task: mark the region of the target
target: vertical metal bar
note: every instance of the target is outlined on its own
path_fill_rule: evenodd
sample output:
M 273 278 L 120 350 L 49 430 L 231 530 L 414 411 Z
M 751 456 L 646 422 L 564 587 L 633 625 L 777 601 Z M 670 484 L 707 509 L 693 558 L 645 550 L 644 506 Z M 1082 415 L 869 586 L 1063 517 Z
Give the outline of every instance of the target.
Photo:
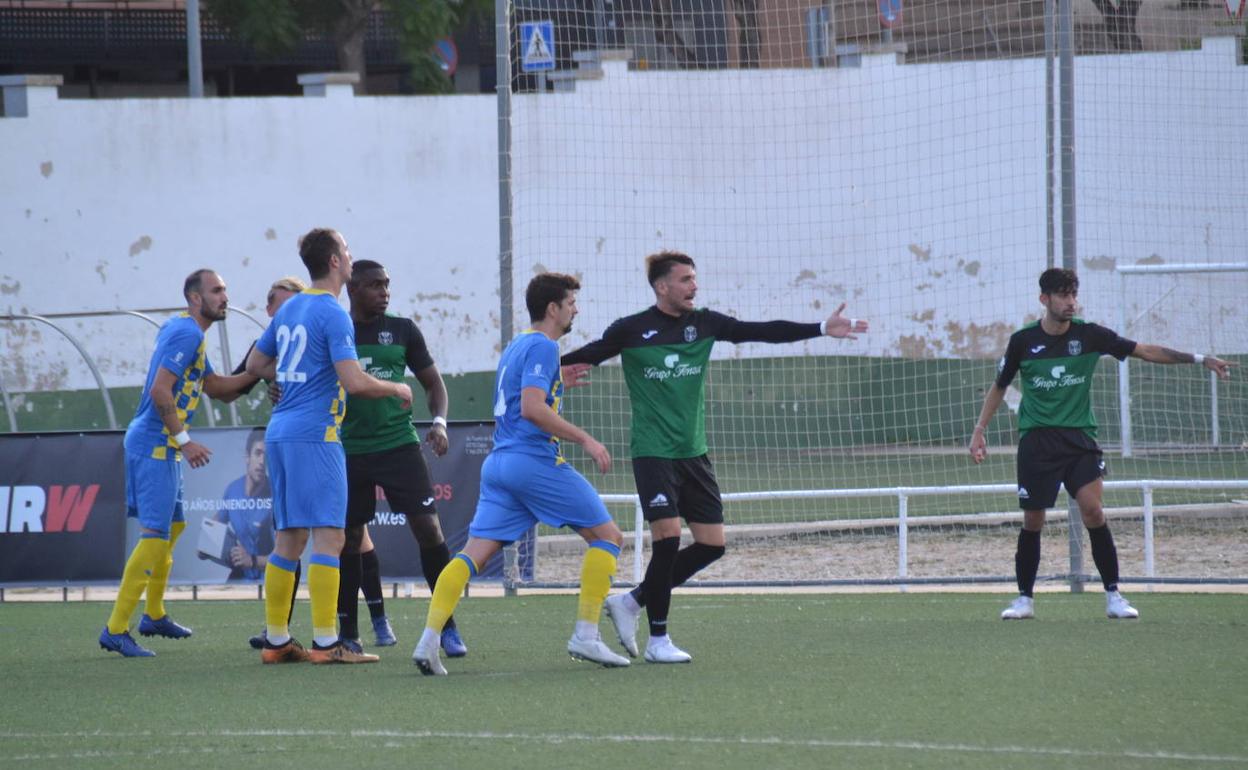
M 1150 578 L 1155 576 L 1154 524 L 1153 495 L 1153 487 L 1144 485 L 1143 490 L 1144 545 L 1144 566 L 1145 576 Z
M 634 546 L 633 577 L 634 583 L 640 585 L 643 579 L 644 562 L 643 558 L 644 536 L 645 527 L 644 514 L 640 499 L 638 498 L 635 508 L 634 533 Z
M 10 432 L 14 433 L 18 432 L 16 417 L 7 388 L 4 386 L 3 379 L 0 377 L 0 397 L 2 397 L 9 425 Z M 1 597 L 0 601 L 4 601 Z
M 496 22 L 496 83 L 498 118 L 499 261 L 500 324 L 501 343 L 504 349 L 513 338 L 513 252 L 511 166 L 511 133 L 510 128 L 511 106 L 511 43 L 509 9 L 509 0 L 495 0 Z
M 1055 234 L 1056 214 L 1055 210 L 1056 158 L 1055 143 L 1056 139 L 1054 94 L 1055 40 L 1055 0 L 1045 0 L 1044 19 L 1045 63 L 1045 114 L 1046 150 L 1046 268 L 1055 267 Z
M 1073 271 L 1077 265 L 1074 91 L 1074 57 L 1073 0 L 1058 0 L 1059 108 L 1061 169 L 1062 266 Z M 1081 519 L 1075 498 L 1068 498 L 1068 520 L 1071 593 L 1083 592 L 1083 563 Z
M 217 324 L 224 371 L 228 372 L 233 369 L 233 365 L 229 342 L 228 333 L 225 322 L 223 321 Z M 236 426 L 240 424 L 236 403 L 232 401 L 228 403 L 231 425 Z
M 1118 394 L 1120 418 L 1120 432 L 1121 456 L 1125 458 L 1133 457 L 1131 416 L 1130 411 L 1130 369 L 1128 360 L 1124 359 L 1118 363 Z M 1118 332 L 1126 337 L 1130 331 L 1126 328 L 1126 274 L 1118 271 L 1119 295 L 1118 320 Z
M 908 496 L 904 494 L 898 494 L 898 577 L 903 579 L 907 577 L 908 570 L 907 566 L 908 562 Z
M 199 0 L 186 0 L 186 13 L 189 96 L 193 98 L 203 98 L 203 79 Z
M 1218 379 L 1216 373 L 1209 371 L 1211 402 L 1211 444 L 1215 449 L 1220 446 L 1220 429 L 1219 422 L 1218 393 Z

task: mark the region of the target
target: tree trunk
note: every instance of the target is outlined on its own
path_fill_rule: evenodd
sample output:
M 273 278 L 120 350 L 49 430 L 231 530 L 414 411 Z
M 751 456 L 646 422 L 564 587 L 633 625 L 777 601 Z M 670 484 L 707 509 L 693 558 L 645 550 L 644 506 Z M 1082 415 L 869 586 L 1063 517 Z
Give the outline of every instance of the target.
M 369 16 L 375 3 L 370 0 L 355 0 L 350 2 L 344 2 L 344 13 L 334 25 L 334 36 L 339 70 L 345 72 L 357 72 L 361 79 L 354 89 L 356 93 L 362 95 L 367 93 L 366 80 L 365 40 Z

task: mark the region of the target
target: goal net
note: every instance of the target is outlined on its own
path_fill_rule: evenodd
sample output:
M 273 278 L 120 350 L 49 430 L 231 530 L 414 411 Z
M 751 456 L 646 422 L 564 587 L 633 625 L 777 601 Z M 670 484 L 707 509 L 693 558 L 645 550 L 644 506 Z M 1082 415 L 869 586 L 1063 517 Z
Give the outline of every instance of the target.
M 583 282 L 574 329 L 562 342 L 565 352 L 597 338 L 612 321 L 654 303 L 642 266 L 645 255 L 665 248 L 687 252 L 698 262 L 698 304 L 746 320 L 823 321 L 838 307 L 872 325 L 860 339 L 715 346 L 706 385 L 706 432 L 726 506 L 731 554 L 697 577 L 705 581 L 856 581 L 1012 579 L 1017 512 L 1013 493 L 965 488 L 1014 482 L 1017 393 L 991 424 L 989 459 L 976 467 L 964 447 L 1008 335 L 1040 313 L 1036 280 L 1043 268 L 1062 261 L 1056 144 L 1047 128 L 1061 110 L 1046 57 L 1045 3 L 783 1 L 779 0 L 601 0 L 572 6 L 516 2 L 505 9 L 511 48 L 510 88 L 503 105 L 505 262 L 513 281 L 503 304 L 517 330 L 525 328 L 523 288 L 538 270 L 573 273 Z M 1090 6 L 1075 11 L 1078 221 L 1090 223 L 1077 237 L 1087 318 L 1114 327 L 1120 298 L 1111 265 L 1200 254 L 1206 240 L 1248 259 L 1248 154 L 1228 138 L 1240 129 L 1248 87 L 1237 37 L 1205 38 L 1161 6 L 1145 2 L 1126 32 Z M 602 478 L 577 446 L 565 453 L 605 494 L 632 495 L 628 397 L 618 359 L 593 371 L 592 384 L 567 394 L 564 414 L 604 442 L 617 462 Z M 1170 465 L 1154 458 L 1116 471 L 1114 478 L 1243 476 L 1243 377 L 1222 389 L 1223 447 Z M 533 580 L 575 583 L 581 550 L 578 537 L 541 531 Z M 1132 523 L 1117 527 L 1126 575 L 1142 575 L 1141 493 L 1124 491 L 1113 502 Z M 1117 441 L 1116 373 L 1106 361 L 1098 371 L 1097 410 L 1108 445 Z M 1045 535 L 1045 576 L 1070 572 L 1062 510 Z M 1204 577 L 1248 577 L 1248 562 L 1214 565 L 1211 557 L 1179 572 Z M 1248 316 L 1235 304 L 1221 322 L 1241 354 Z M 634 506 L 611 504 L 623 530 L 634 529 Z M 864 489 L 880 492 L 839 497 L 780 493 Z M 1227 504 L 1248 492 L 1201 491 Z M 1184 408 L 1174 403 L 1159 408 L 1177 421 Z M 619 575 L 633 577 L 628 553 Z M 913 496 L 888 490 L 925 487 Z

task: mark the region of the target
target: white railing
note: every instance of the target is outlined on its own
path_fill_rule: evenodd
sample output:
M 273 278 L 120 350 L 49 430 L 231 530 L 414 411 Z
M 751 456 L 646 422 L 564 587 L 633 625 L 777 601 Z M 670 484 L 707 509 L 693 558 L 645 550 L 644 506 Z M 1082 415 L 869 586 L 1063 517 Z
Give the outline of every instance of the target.
M 861 488 L 855 489 L 795 490 L 731 493 L 722 495 L 725 502 L 769 501 L 776 500 L 896 497 L 897 501 L 898 580 L 908 578 L 908 560 L 909 498 L 922 496 L 995 493 L 1014 494 L 1017 488 L 1014 484 L 990 484 L 983 485 Z M 1225 480 L 1126 480 L 1104 481 L 1104 488 L 1108 490 L 1141 490 L 1143 498 L 1144 550 L 1144 570 L 1146 579 L 1155 577 L 1154 526 L 1154 491 L 1159 490 L 1248 489 L 1248 479 L 1229 479 Z M 639 497 L 628 494 L 602 494 L 601 499 L 606 503 L 632 503 L 635 508 L 633 579 L 639 583 L 644 575 L 643 545 L 646 528 Z M 996 517 L 1000 514 L 981 513 L 957 516 L 961 520 Z M 932 517 L 922 517 L 928 522 Z

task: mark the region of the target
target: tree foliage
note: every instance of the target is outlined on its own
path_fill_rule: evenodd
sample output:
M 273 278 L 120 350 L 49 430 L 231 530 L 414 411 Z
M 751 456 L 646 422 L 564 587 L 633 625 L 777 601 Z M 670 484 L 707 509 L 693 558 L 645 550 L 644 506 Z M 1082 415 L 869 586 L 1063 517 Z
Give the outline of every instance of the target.
M 472 18 L 487 18 L 493 9 L 493 0 L 205 0 L 206 11 L 227 28 L 262 54 L 273 56 L 290 53 L 307 37 L 329 37 L 335 43 L 339 70 L 360 72 L 362 84 L 365 75 L 364 40 L 370 15 L 381 10 L 398 35 L 400 52 L 411 67 L 411 82 L 418 93 L 447 92 L 451 82 L 440 68 L 433 52 L 435 41 L 449 35 Z

